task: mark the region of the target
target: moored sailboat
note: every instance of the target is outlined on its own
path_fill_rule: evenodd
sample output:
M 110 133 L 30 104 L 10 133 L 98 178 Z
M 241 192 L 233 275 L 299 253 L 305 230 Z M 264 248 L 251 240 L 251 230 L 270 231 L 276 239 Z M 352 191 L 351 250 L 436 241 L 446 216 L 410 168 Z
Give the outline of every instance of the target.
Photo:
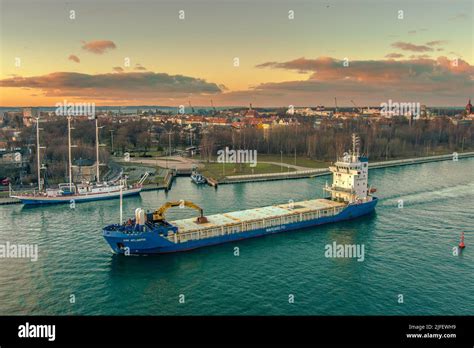
M 36 119 L 37 123 L 37 131 L 36 129 L 37 145 L 38 190 L 27 193 L 16 193 L 10 188 L 10 197 L 18 199 L 25 205 L 36 205 L 85 202 L 118 198 L 122 195 L 124 197 L 138 195 L 142 189 L 143 184 L 150 173 L 145 173 L 137 183 L 133 185 L 128 185 L 126 177 L 113 182 L 99 182 L 99 154 L 98 123 L 96 118 L 96 182 L 82 182 L 78 184 L 72 182 L 72 163 L 71 148 L 76 146 L 71 145 L 71 118 L 69 115 L 68 120 L 68 160 L 69 182 L 59 184 L 57 188 L 44 188 L 42 184 L 41 175 L 41 169 L 44 169 L 40 161 L 40 150 L 46 148 L 39 145 L 39 118 Z

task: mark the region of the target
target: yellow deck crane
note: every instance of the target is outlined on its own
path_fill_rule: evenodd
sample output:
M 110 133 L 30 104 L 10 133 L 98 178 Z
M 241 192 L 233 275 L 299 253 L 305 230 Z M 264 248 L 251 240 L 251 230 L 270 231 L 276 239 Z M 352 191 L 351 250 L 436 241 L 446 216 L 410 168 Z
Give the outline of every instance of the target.
M 153 212 L 152 216 L 153 218 L 153 222 L 161 222 L 165 220 L 165 214 L 168 209 L 172 207 L 182 207 L 182 208 L 186 207 L 194 209 L 199 211 L 199 215 L 196 221 L 198 223 L 204 223 L 208 222 L 207 218 L 203 214 L 203 209 L 197 205 L 189 201 L 182 200 L 178 201 L 171 201 L 164 204 L 159 208 Z

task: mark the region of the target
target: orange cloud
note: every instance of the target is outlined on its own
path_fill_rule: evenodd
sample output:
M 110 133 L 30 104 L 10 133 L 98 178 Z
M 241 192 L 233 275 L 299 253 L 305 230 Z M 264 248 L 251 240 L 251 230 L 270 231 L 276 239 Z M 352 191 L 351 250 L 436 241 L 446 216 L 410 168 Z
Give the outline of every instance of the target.
M 431 41 L 426 43 L 427 46 L 433 46 L 442 45 L 448 43 L 448 41 L 446 40 L 434 40 L 436 41 Z
M 333 103 L 335 95 L 343 104 L 346 97 L 346 105 L 350 105 L 351 98 L 357 99 L 363 103 L 375 105 L 390 98 L 394 100 L 413 100 L 428 104 L 447 105 L 456 105 L 461 97 L 472 95 L 474 76 L 474 66 L 461 59 L 451 60 L 446 57 L 405 59 L 401 60 L 369 60 L 349 61 L 349 66 L 345 67 L 344 61 L 329 57 L 320 57 L 313 59 L 300 58 L 285 62 L 268 62 L 258 65 L 259 68 L 285 69 L 310 73 L 308 79 L 299 81 L 290 81 L 275 83 L 264 83 L 257 86 L 250 91 L 229 92 L 223 95 L 228 100 L 236 99 L 241 102 L 247 98 L 256 104 L 265 105 L 272 100 L 283 105 L 314 105 L 315 101 L 319 103 Z
M 115 43 L 109 40 L 95 40 L 97 41 L 93 41 L 87 42 L 83 41 L 83 46 L 81 47 L 85 50 L 95 54 L 102 54 L 109 50 L 113 49 L 117 48 L 116 47 Z
M 399 53 L 391 53 L 386 55 L 385 54 L 385 58 L 400 58 L 404 57 L 404 55 Z
M 126 98 L 141 100 L 157 98 L 170 98 L 197 95 L 220 94 L 221 90 L 217 84 L 206 81 L 202 79 L 180 75 L 169 75 L 165 73 L 141 72 L 133 72 L 117 74 L 113 73 L 92 75 L 80 73 L 66 72 L 56 72 L 47 75 L 27 77 L 14 77 L 0 80 L 0 87 L 24 87 L 40 89 L 46 97 L 74 97 L 97 100 L 118 100 Z
M 268 62 L 256 66 L 259 68 L 273 68 L 284 69 L 307 72 L 314 72 L 309 78 L 311 80 L 330 81 L 339 80 L 352 80 L 362 82 L 386 82 L 390 81 L 395 82 L 399 82 L 405 79 L 413 79 L 420 78 L 429 80 L 443 76 L 448 79 L 460 74 L 474 75 L 474 67 L 460 58 L 455 66 L 455 62 L 445 57 L 439 57 L 436 59 L 425 59 L 429 57 L 422 57 L 416 56 L 415 59 L 401 60 L 369 60 L 349 61 L 348 67 L 344 66 L 344 61 L 329 57 L 319 57 L 315 59 L 300 58 L 286 62 Z
M 424 54 L 422 55 L 410 55 L 409 58 L 412 59 L 428 59 L 432 58 L 428 55 Z
M 73 62 L 80 63 L 80 61 L 79 57 L 75 56 L 77 55 L 72 55 L 72 53 L 68 58 L 68 60 L 75 61 Z
M 400 41 L 392 44 L 391 46 L 397 48 L 408 51 L 419 52 L 426 52 L 434 50 L 430 47 L 425 45 L 416 45 L 411 43 L 405 42 L 400 42 Z

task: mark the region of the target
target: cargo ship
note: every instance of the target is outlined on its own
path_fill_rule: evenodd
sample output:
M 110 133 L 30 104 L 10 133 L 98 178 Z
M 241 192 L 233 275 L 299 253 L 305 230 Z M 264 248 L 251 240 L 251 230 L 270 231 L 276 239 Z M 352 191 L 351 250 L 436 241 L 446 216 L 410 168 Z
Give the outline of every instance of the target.
M 327 197 L 320 199 L 313 199 L 245 210 L 204 216 L 202 209 L 194 203 L 187 201 L 168 202 L 153 212 L 146 212 L 140 208 L 136 209 L 134 218 L 122 223 L 109 225 L 103 228 L 103 236 L 110 246 L 113 252 L 121 254 L 157 254 L 178 252 L 277 233 L 302 229 L 330 223 L 353 219 L 373 212 L 378 200 L 372 193 L 376 191 L 368 186 L 368 158 L 359 155 L 358 138 L 353 136 L 352 151 L 346 153 L 333 164 L 329 168 L 333 176 L 333 183 L 324 187 Z M 165 214 L 168 209 L 176 206 L 196 209 L 199 213 L 198 217 L 171 221 L 166 221 Z

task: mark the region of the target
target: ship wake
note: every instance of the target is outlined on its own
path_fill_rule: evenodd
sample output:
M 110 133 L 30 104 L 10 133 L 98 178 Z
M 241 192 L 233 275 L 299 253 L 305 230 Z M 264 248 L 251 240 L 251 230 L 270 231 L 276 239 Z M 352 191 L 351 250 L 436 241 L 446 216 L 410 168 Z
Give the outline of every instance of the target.
M 473 183 L 463 184 L 427 191 L 423 191 L 414 193 L 390 196 L 383 199 L 379 204 L 379 206 L 396 206 L 399 204 L 399 200 L 403 200 L 403 205 L 416 205 L 434 202 L 437 201 L 445 201 L 453 199 L 457 199 L 465 197 L 474 196 L 474 181 Z

